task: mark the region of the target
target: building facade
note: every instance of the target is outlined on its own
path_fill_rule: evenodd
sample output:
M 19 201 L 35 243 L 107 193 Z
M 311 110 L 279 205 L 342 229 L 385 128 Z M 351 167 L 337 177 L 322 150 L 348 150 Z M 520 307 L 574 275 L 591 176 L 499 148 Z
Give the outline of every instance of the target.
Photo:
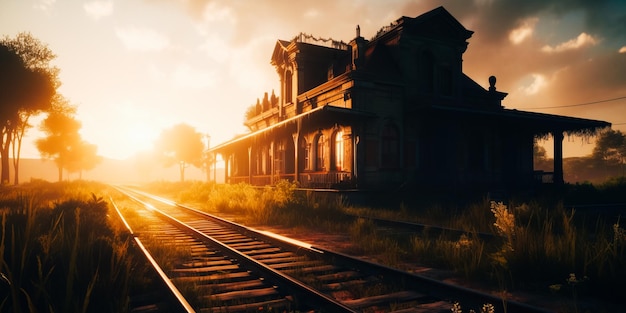
M 283 179 L 297 182 L 303 188 L 322 188 L 341 189 L 350 188 L 383 190 L 405 188 L 514 188 L 530 186 L 540 179 L 533 168 L 533 145 L 536 138 L 548 135 L 555 138 L 555 170 L 547 180 L 557 183 L 562 182 L 562 142 L 564 133 L 592 133 L 601 128 L 611 126 L 608 122 L 506 109 L 500 104 L 507 94 L 496 90 L 496 77 L 489 77 L 490 87 L 486 90 L 462 72 L 463 57 L 473 32 L 464 28 L 443 6 L 414 18 L 404 17 L 383 28 L 370 40 L 361 37 L 358 25 L 355 38 L 348 43 L 319 39 L 302 34 L 289 41 L 277 40 L 271 59 L 280 80 L 280 93 L 265 97 L 247 111 L 245 124 L 251 132 L 212 148 L 210 152 L 221 155 L 225 163 L 225 182 L 230 183 L 246 182 L 255 185 L 271 185 Z

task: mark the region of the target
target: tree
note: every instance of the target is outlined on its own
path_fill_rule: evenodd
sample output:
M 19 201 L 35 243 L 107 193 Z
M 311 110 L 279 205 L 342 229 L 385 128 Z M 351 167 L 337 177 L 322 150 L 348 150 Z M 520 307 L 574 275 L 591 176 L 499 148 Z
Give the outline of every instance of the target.
M 202 166 L 204 145 L 202 141 L 202 135 L 189 125 L 183 124 L 178 124 L 169 129 L 164 130 L 160 135 L 155 146 L 156 151 L 163 161 L 164 165 L 168 167 L 176 163 L 179 165 L 180 177 L 181 182 L 184 181 L 185 168 L 191 165 L 198 167 Z
M 538 145 L 536 141 L 533 146 L 533 152 L 534 168 L 535 170 L 539 170 L 548 171 L 553 168 L 552 160 L 547 157 L 546 149 L 542 146 Z
M 66 168 L 69 173 L 79 172 L 79 179 L 82 179 L 82 171 L 92 169 L 101 162 L 102 158 L 97 155 L 97 146 L 89 143 L 85 141 L 81 140 L 71 149 Z
M 62 181 L 64 169 L 70 172 L 80 172 L 95 167 L 100 159 L 96 153 L 97 147 L 82 140 L 79 131 L 81 127 L 81 123 L 74 118 L 67 112 L 68 108 L 63 108 L 62 110 L 51 112 L 46 119 L 42 121 L 41 130 L 47 134 L 47 136 L 36 141 L 36 145 L 43 157 L 54 160 L 58 169 L 59 181 Z
M 9 149 L 13 148 L 13 163 L 15 174 L 14 184 L 19 184 L 19 161 L 21 149 L 22 139 L 27 129 L 31 127 L 28 121 L 33 116 L 49 109 L 56 93 L 56 89 L 60 84 L 58 78 L 59 69 L 49 65 L 50 61 L 56 57 L 48 47 L 28 33 L 20 33 L 13 40 L 5 36 L 0 42 L 0 126 L 1 130 L 0 145 L 1 172 L 0 179 L 3 183 L 9 182 Z
M 593 150 L 592 155 L 593 159 L 594 159 L 605 167 L 607 171 L 616 170 L 621 169 L 621 175 L 624 175 L 624 166 L 626 163 L 626 135 L 621 132 L 622 131 L 609 129 L 601 133 L 600 133 L 596 141 L 596 145 Z

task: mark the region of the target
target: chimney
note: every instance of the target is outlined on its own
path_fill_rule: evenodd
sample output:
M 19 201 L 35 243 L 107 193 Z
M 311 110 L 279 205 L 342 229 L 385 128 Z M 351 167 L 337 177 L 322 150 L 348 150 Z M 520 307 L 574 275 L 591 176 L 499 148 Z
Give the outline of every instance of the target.
M 352 59 L 352 69 L 355 70 L 361 67 L 362 63 L 363 63 L 365 46 L 367 42 L 363 37 L 361 37 L 360 31 L 360 27 L 361 26 L 357 25 L 356 30 L 356 37 L 349 43 L 351 51 Z

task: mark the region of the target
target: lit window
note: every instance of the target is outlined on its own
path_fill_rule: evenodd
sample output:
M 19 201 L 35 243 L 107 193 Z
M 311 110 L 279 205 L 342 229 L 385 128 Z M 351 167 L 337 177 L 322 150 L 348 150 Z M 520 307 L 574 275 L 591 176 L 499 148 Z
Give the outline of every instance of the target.
M 338 131 L 335 136 L 335 167 L 337 171 L 342 171 L 343 167 L 344 159 L 344 146 L 343 133 L 342 131 Z
M 320 171 L 325 169 L 325 139 L 324 135 L 319 135 L 317 139 L 316 148 L 316 170 L 320 170 Z

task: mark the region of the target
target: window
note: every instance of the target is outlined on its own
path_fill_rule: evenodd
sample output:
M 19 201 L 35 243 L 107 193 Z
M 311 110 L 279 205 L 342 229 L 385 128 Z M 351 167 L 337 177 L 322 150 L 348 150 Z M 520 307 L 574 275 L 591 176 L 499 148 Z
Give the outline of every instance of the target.
M 343 170 L 344 160 L 344 148 L 343 131 L 338 131 L 335 136 L 335 152 L 334 150 L 335 158 L 335 168 L 338 172 Z
M 311 161 L 310 163 L 311 157 L 311 144 L 306 141 L 306 139 L 302 139 L 303 155 L 303 168 L 306 170 L 311 170 Z
M 285 174 L 285 156 L 286 152 L 285 141 L 281 140 L 276 142 L 275 168 L 276 174 Z
M 325 136 L 321 134 L 320 134 L 317 139 L 316 146 L 316 170 L 321 171 L 325 170 Z
M 270 166 L 269 162 L 270 156 L 270 152 L 267 146 L 263 146 L 261 152 L 261 169 L 260 173 L 264 175 L 270 174 L 269 173 Z
M 292 78 L 292 73 L 289 69 L 285 74 L 285 103 L 291 103 L 292 101 L 292 83 L 293 85 Z
M 399 146 L 398 133 L 395 127 L 391 124 L 387 124 L 383 129 L 381 137 L 381 167 L 388 168 L 397 168 L 399 163 L 398 156 Z

